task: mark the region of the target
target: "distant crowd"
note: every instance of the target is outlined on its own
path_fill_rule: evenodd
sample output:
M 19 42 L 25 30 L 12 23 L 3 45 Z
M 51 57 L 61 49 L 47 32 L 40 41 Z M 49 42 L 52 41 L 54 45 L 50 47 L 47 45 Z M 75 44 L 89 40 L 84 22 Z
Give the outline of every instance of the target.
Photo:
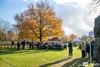
M 57 42 L 37 42 L 31 41 L 31 42 L 23 40 L 24 41 L 19 42 L 19 41 L 16 43 L 17 47 L 18 50 L 23 49 L 24 50 L 26 45 L 27 47 L 28 45 L 29 49 L 32 49 L 37 48 L 38 50 L 41 49 L 47 49 L 45 50 L 52 49 L 64 49 L 68 47 L 69 52 L 69 56 L 73 56 L 73 43 L 71 41 L 67 43 Z M 85 58 L 87 55 L 92 58 L 94 57 L 93 53 L 94 55 L 94 41 L 93 40 L 91 41 L 85 41 L 87 42 L 84 41 L 79 44 L 79 49 L 80 49 L 82 54 L 82 58 Z M 14 43 L 15 44 L 13 40 L 11 43 L 13 47 Z
M 19 41 L 16 43 L 18 50 L 23 49 L 24 50 L 27 45 L 29 49 L 32 49 L 37 48 L 38 50 L 41 49 L 62 49 L 67 48 L 67 44 L 66 44 L 59 42 L 40 42 L 28 41 L 22 40 L 24 41 Z M 15 45 L 15 42 L 13 40 L 11 43 L 12 45 L 11 46 Z

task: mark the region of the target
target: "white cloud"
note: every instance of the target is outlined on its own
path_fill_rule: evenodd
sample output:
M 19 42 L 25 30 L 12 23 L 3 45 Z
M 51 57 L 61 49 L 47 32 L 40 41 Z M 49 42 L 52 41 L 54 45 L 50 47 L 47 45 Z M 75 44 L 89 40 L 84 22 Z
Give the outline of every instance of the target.
M 56 0 L 54 1 L 58 4 L 62 4 L 71 3 L 76 3 L 80 6 L 84 8 L 84 6 L 85 8 L 87 4 L 91 2 L 91 0 Z
M 63 25 L 62 28 L 64 31 L 66 35 L 68 35 L 72 33 L 73 33 L 77 34 L 75 32 L 66 26 Z
M 80 36 L 82 35 L 89 34 L 87 33 L 93 29 L 93 23 L 94 25 L 93 20 L 91 20 L 87 14 L 87 11 L 85 10 L 80 6 L 76 3 L 67 3 L 65 4 L 56 4 L 56 8 L 55 8 L 57 15 L 61 17 L 63 21 L 63 27 L 62 27 L 65 32 L 66 35 L 67 33 L 67 35 L 71 33 L 74 33 Z

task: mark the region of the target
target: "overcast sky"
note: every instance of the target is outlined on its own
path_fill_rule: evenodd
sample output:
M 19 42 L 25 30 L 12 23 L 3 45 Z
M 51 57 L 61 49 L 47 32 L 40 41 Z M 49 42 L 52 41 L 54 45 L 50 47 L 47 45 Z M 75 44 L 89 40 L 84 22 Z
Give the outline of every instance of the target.
M 66 35 L 68 35 L 72 33 L 74 33 L 80 36 L 83 35 L 89 34 L 88 33 L 88 32 L 93 30 L 94 24 L 94 18 L 97 16 L 94 14 L 90 15 L 89 12 L 90 7 L 88 7 L 88 6 L 91 1 L 92 0 L 50 0 L 50 4 L 52 4 L 54 6 L 56 13 L 57 16 L 61 17 L 63 21 L 62 28 L 64 31 Z M 17 13 L 21 13 L 22 12 L 26 9 L 28 4 L 29 4 L 29 1 L 32 2 L 36 2 L 40 0 L 1 0 L 0 1 L 0 18 L 4 20 L 8 21 L 12 24 L 16 23 L 14 19 L 14 17 Z

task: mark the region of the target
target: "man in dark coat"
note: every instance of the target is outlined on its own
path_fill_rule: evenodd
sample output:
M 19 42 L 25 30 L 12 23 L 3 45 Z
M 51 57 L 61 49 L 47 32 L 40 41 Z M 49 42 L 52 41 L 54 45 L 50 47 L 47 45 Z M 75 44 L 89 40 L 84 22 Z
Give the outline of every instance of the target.
M 91 41 L 91 58 L 93 58 L 93 54 L 94 48 L 94 41 Z
M 14 47 L 14 41 L 12 41 L 11 44 L 11 49 L 13 45 Z
M 20 48 L 20 44 L 18 40 L 17 45 L 18 51 Z
M 39 41 L 37 44 L 38 51 L 40 48 L 41 43 Z
M 73 52 L 72 43 L 71 40 L 68 45 L 69 49 L 69 56 L 73 56 Z
M 90 41 L 92 42 L 86 44 L 86 50 L 90 58 L 90 55 L 91 53 L 91 59 L 92 57 L 93 59 L 93 55 L 94 47 L 94 41 Z M 90 50 L 91 48 L 91 52 L 90 54 L 90 51 Z
M 22 46 L 23 51 L 25 48 L 25 40 L 21 42 Z
M 86 52 L 88 55 L 89 58 L 90 56 L 90 43 L 86 42 Z

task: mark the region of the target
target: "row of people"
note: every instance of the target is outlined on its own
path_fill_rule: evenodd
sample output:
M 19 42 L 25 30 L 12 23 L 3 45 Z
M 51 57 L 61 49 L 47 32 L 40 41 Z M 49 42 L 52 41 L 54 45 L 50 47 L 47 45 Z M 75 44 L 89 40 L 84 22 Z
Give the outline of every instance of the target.
M 68 46 L 63 44 L 64 43 L 58 42 L 37 42 L 31 41 L 33 42 L 25 41 L 26 40 L 19 42 L 21 41 L 18 41 L 17 44 L 18 51 L 22 45 L 22 49 L 24 50 L 26 46 L 30 45 L 29 46 L 29 49 L 33 49 L 35 45 L 37 48 L 38 49 L 59 49 L 66 48 Z M 14 45 L 14 42 L 12 42 L 12 45 Z

